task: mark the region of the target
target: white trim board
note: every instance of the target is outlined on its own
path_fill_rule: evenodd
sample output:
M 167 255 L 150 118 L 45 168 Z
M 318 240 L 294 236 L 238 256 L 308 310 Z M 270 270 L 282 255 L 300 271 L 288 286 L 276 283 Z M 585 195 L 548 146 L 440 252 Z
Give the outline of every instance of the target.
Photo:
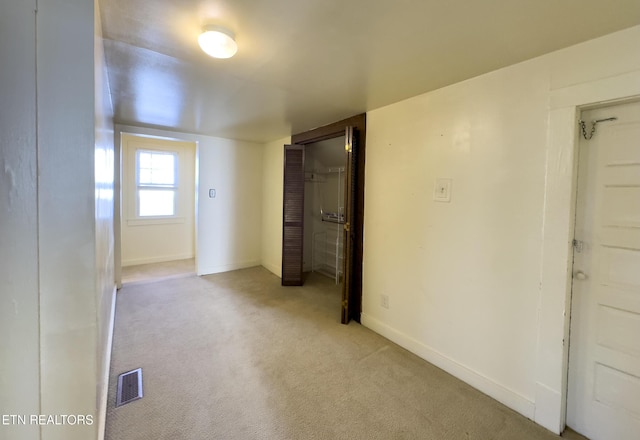
M 454 376 L 526 417 L 533 420 L 535 412 L 535 406 L 534 402 L 487 377 L 446 356 L 417 340 L 383 323 L 377 319 L 362 312 L 361 319 L 362 325 L 372 330 Z
M 100 399 L 98 410 L 98 440 L 102 440 L 105 438 L 106 422 L 106 417 L 108 402 L 108 397 L 110 373 L 111 360 L 113 341 L 113 337 L 115 322 L 115 313 L 117 288 L 114 284 L 112 295 L 107 343 L 106 354 L 104 361 L 106 368 L 103 368 L 104 374 L 102 378 L 101 401 Z

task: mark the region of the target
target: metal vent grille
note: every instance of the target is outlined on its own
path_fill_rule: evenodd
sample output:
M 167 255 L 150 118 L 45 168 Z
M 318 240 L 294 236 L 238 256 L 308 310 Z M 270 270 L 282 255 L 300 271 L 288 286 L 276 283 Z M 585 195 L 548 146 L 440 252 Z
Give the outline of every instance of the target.
M 136 369 L 119 375 L 116 400 L 116 407 L 118 407 L 131 402 L 143 398 L 142 381 L 142 368 Z

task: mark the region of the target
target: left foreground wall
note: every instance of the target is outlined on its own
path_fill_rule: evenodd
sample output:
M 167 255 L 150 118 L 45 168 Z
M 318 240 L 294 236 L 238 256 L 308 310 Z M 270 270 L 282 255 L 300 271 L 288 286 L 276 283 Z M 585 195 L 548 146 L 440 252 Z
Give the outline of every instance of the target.
M 97 425 L 99 439 L 104 437 L 112 340 L 114 320 L 116 291 L 115 279 L 114 200 L 114 173 L 115 155 L 113 113 L 113 108 L 109 86 L 102 33 L 102 26 L 99 13 L 98 0 L 94 1 L 94 29 L 95 127 L 95 173 L 94 177 L 95 187 L 96 298 L 98 311 L 96 315 L 98 328 Z
M 110 104 L 106 87 L 99 35 L 94 35 L 95 4 L 81 0 L 4 2 L 0 8 L 0 57 L 3 61 L 0 91 L 4 114 L 0 121 L 0 217 L 0 344 L 0 439 L 95 439 L 101 437 L 102 378 L 108 356 L 107 344 L 113 293 L 113 243 L 112 220 L 113 167 L 108 166 L 113 153 Z

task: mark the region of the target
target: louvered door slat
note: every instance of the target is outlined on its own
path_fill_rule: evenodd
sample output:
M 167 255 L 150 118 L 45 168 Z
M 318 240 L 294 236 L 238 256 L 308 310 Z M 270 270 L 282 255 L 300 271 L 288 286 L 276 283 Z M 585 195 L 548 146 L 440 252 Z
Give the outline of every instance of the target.
M 304 193 L 304 147 L 299 145 L 286 145 L 284 155 L 283 216 L 283 239 L 282 262 L 282 285 L 303 285 L 303 251 Z

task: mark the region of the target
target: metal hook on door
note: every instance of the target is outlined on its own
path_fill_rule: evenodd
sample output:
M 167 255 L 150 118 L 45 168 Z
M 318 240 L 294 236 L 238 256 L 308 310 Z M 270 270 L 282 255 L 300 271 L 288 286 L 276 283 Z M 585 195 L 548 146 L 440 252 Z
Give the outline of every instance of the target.
M 582 130 L 582 132 L 584 139 L 589 140 L 592 138 L 595 132 L 596 126 L 598 123 L 603 122 L 613 121 L 617 120 L 617 117 L 612 117 L 608 118 L 591 121 L 591 130 L 588 136 L 586 130 L 586 125 L 585 121 L 581 120 L 580 119 L 579 124 Z

